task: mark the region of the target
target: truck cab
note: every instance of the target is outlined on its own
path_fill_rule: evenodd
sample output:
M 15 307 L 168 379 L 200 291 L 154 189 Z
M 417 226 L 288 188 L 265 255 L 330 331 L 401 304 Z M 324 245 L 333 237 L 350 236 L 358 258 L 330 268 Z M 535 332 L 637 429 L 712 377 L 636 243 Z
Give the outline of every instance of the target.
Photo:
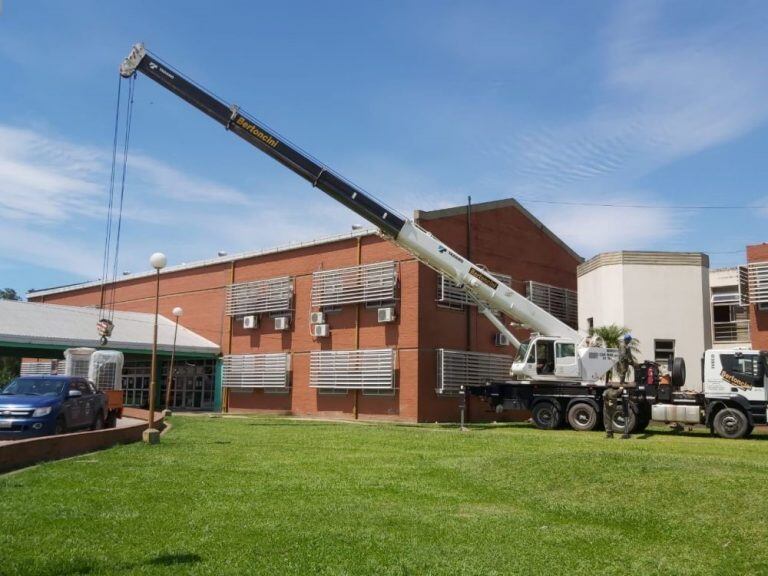
M 768 352 L 751 349 L 712 349 L 705 352 L 703 360 L 703 372 L 704 376 L 703 391 L 708 401 L 720 400 L 740 405 L 749 412 L 753 423 L 765 423 L 768 409 Z
M 511 368 L 511 377 L 516 380 L 545 381 L 569 381 L 573 382 L 588 381 L 592 383 L 606 373 L 618 361 L 618 350 L 589 346 L 580 346 L 574 339 L 535 335 L 521 343 Z

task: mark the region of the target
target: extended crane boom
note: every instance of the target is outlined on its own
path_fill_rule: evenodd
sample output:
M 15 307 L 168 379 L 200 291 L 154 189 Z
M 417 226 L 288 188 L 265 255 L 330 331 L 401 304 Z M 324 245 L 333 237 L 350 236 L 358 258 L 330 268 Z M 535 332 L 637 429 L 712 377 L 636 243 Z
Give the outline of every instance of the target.
M 492 317 L 490 311 L 501 312 L 544 336 L 568 340 L 579 346 L 584 339 L 578 332 L 463 257 L 409 219 L 396 213 L 277 135 L 234 105 L 228 106 L 147 51 L 142 44 L 136 44 L 119 68 L 122 77 L 129 77 L 138 71 L 160 84 L 209 116 L 226 128 L 290 169 L 330 196 L 373 224 L 400 246 L 412 254 L 420 261 L 448 277 L 464 289 L 485 308 L 491 309 L 485 316 Z M 597 369 L 580 370 L 578 377 L 594 379 L 602 375 L 614 363 L 603 361 Z M 506 328 L 499 322 L 504 331 L 511 336 Z

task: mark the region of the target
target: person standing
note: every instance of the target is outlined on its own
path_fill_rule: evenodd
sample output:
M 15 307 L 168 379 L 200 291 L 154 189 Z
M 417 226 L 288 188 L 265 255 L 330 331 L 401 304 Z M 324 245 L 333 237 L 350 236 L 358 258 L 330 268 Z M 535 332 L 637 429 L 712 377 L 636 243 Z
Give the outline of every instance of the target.
M 619 346 L 619 359 L 616 367 L 620 377 L 620 384 L 624 385 L 630 368 L 635 369 L 636 363 L 632 351 L 632 338 L 631 334 L 625 334 L 622 341 Z
M 615 415 L 621 411 L 620 404 L 624 391 L 624 387 L 614 382 L 608 384 L 603 394 L 603 420 L 606 433 L 606 438 L 613 438 L 614 434 Z

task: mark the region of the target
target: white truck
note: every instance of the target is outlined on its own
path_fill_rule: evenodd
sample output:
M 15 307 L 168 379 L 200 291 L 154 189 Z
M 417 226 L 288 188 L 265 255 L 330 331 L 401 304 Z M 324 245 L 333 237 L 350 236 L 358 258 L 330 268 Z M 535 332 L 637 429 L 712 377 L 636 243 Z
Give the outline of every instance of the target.
M 336 173 L 234 105 L 228 105 L 146 50 L 143 44 L 136 44 L 120 65 L 120 76 L 130 79 L 140 72 L 212 118 L 226 129 L 254 146 L 376 226 L 381 233 L 423 263 L 449 278 L 464 289 L 478 304 L 480 312 L 518 348 L 518 355 L 511 368 L 511 380 L 474 388 L 469 392 L 487 398 L 496 409 L 523 406 L 532 410 L 536 424 L 545 429 L 559 426 L 565 417 L 576 430 L 589 430 L 599 425 L 602 406 L 601 398 L 605 385 L 600 379 L 618 362 L 618 350 L 599 346 L 594 340 L 567 325 L 462 256 L 411 220 L 397 213 Z M 646 382 L 638 384 L 634 391 L 636 398 L 634 411 L 629 414 L 631 429 L 642 429 L 653 416 L 651 405 L 664 405 L 663 397 L 668 396 L 675 418 L 679 410 L 686 422 L 693 419 L 692 410 L 682 410 L 690 406 L 703 406 L 707 416 L 717 420 L 716 432 L 729 437 L 739 437 L 741 416 L 732 416 L 735 400 L 722 398 L 709 409 L 704 395 L 691 396 L 680 391 L 685 375 L 683 360 L 676 358 L 671 385 L 660 384 L 658 366 L 651 363 L 644 364 Z M 498 312 L 535 332 L 528 342 L 521 343 L 498 317 Z M 753 415 L 748 417 L 748 426 L 756 423 Z M 718 417 L 721 406 L 729 411 Z

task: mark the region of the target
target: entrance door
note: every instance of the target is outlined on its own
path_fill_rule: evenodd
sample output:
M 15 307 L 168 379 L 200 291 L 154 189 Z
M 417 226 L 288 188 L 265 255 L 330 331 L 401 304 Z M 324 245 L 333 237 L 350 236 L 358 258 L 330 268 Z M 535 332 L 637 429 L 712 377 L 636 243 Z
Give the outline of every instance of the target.
M 570 341 L 557 341 L 555 344 L 555 375 L 559 377 L 572 378 L 579 376 L 579 371 L 574 343 Z
M 215 382 L 215 360 L 196 360 L 194 361 L 182 361 L 175 363 L 173 371 L 174 375 L 172 386 L 171 407 L 175 409 L 188 410 L 209 410 L 213 409 Z M 169 365 L 165 363 L 162 376 L 163 388 L 163 397 L 165 397 L 165 386 L 168 380 L 167 372 Z

